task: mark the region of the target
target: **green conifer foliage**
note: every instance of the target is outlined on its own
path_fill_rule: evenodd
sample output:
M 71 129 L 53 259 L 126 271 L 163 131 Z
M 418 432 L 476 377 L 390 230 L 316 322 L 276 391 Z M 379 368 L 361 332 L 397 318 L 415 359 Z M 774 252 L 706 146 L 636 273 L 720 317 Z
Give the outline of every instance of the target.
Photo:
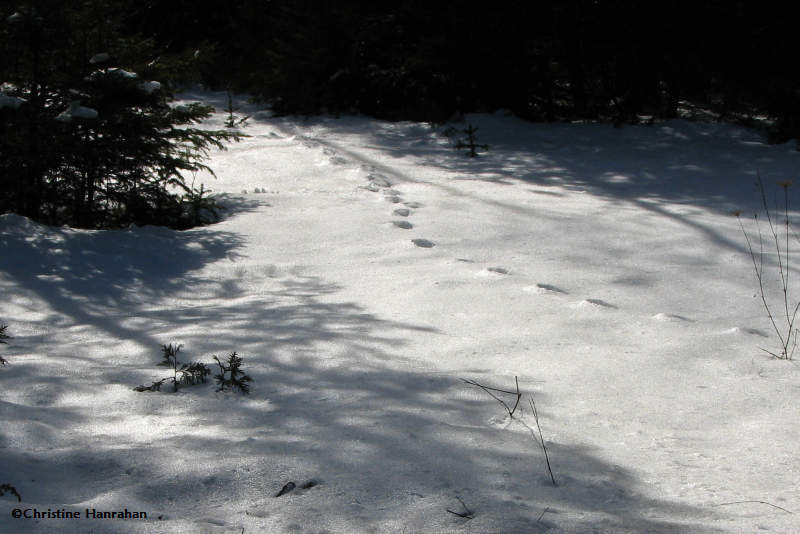
M 244 394 L 249 394 L 249 385 L 246 383 L 252 380 L 249 376 L 244 374 L 240 369 L 243 360 L 238 356 L 236 352 L 232 352 L 228 357 L 227 362 L 222 362 L 217 356 L 213 356 L 220 368 L 220 373 L 215 375 L 218 385 L 217 391 L 223 391 L 227 388 L 233 389 L 238 388 Z
M 200 129 L 193 126 L 209 116 L 214 109 L 197 103 L 173 107 L 171 80 L 162 77 L 169 62 L 159 56 L 152 41 L 118 32 L 127 3 L 110 0 L 90 0 L 79 2 L 22 2 L 11 12 L 0 12 L 0 54 L 13 60 L 0 67 L 0 181 L 0 212 L 15 212 L 47 223 L 92 228 L 122 226 L 129 224 L 160 224 L 184 229 L 195 222 L 181 201 L 181 195 L 194 193 L 185 180 L 185 174 L 212 170 L 204 163 L 211 149 L 223 149 L 225 141 L 238 140 L 241 135 L 233 131 Z

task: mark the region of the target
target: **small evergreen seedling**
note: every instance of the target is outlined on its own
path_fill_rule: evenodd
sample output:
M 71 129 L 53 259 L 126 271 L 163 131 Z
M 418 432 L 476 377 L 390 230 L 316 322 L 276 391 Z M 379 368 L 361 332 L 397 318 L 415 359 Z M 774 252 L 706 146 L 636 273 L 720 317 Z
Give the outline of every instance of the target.
M 17 497 L 19 503 L 21 501 L 21 497 L 16 488 L 9 484 L 5 483 L 0 485 L 0 496 L 4 496 L 7 492 Z
M 205 364 L 198 362 L 193 362 L 186 364 L 180 364 L 177 357 L 178 352 L 182 349 L 182 345 L 174 345 L 170 344 L 162 346 L 164 360 L 158 364 L 159 366 L 172 367 L 173 372 L 173 376 L 156 381 L 150 386 L 137 386 L 134 390 L 139 392 L 148 391 L 159 391 L 164 382 L 172 381 L 173 385 L 173 391 L 176 393 L 180 386 L 184 386 L 193 385 L 207 382 L 205 377 L 211 373 Z
M 228 113 L 228 117 L 224 125 L 228 128 L 234 128 L 241 125 L 245 125 L 246 121 L 249 119 L 249 115 L 242 118 L 238 117 L 233 113 L 239 109 L 233 106 L 232 94 L 229 88 L 227 91 L 227 98 L 228 102 L 226 110 Z
M 7 325 L 3 325 L 1 326 L 0 327 L 0 343 L 3 344 L 7 344 L 7 339 L 11 339 L 10 335 L 6 334 Z M 4 365 L 8 362 L 6 360 L 0 356 L 0 365 Z
M 239 388 L 243 394 L 249 394 L 249 385 L 246 383 L 251 381 L 251 378 L 243 373 L 240 369 L 242 362 L 242 358 L 238 357 L 236 352 L 232 352 L 228 357 L 227 364 L 222 362 L 217 356 L 213 356 L 220 368 L 220 374 L 215 375 L 218 385 L 217 391 L 223 391 L 227 388 Z
M 456 143 L 455 148 L 460 149 L 469 148 L 469 157 L 477 157 L 477 150 L 488 151 L 490 145 L 484 144 L 478 144 L 476 135 L 478 128 L 470 124 L 470 125 L 462 131 L 467 135 L 466 141 L 460 140 Z
M 186 226 L 197 226 L 208 223 L 219 221 L 220 217 L 219 210 L 224 208 L 216 204 L 216 199 L 208 196 L 213 190 L 205 189 L 204 184 L 201 183 L 199 188 L 195 187 L 195 179 L 193 178 L 191 185 L 185 188 L 185 192 L 181 197 L 181 204 L 184 208 L 183 215 L 186 220 Z

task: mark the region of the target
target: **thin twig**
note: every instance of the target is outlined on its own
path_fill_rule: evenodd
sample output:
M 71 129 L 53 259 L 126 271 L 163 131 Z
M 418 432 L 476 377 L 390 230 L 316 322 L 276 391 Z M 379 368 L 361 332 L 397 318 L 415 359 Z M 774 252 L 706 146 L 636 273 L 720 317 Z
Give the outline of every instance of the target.
M 548 507 L 546 507 L 542 512 L 538 518 L 537 517 L 537 522 L 541 521 L 542 517 L 551 509 Z
M 779 271 L 782 287 L 785 313 L 785 317 L 788 326 L 788 330 L 785 338 L 779 333 L 782 345 L 782 354 L 779 359 L 790 359 L 789 346 L 792 342 L 793 332 L 794 314 L 790 318 L 789 307 L 788 287 L 789 267 L 788 226 L 788 181 L 781 184 L 784 189 L 786 232 L 786 249 L 784 250 L 785 260 L 781 255 L 779 236 L 771 217 L 765 191 L 762 180 L 759 172 L 758 177 L 758 183 L 762 200 L 762 204 L 765 210 L 770 230 L 772 234 L 776 247 Z M 776 211 L 778 210 L 776 199 Z
M 457 498 L 461 504 L 463 509 L 463 513 L 456 512 L 446 508 L 446 511 L 457 516 L 471 520 L 474 516 L 473 512 L 469 509 L 460 497 L 456 496 L 456 500 Z
M 712 505 L 710 506 L 716 507 L 721 506 L 738 504 L 747 503 L 755 503 L 767 505 L 781 510 L 789 514 L 793 514 L 793 512 L 781 507 L 768 502 L 757 500 L 745 500 L 741 501 L 738 501 L 721 503 Z
M 529 398 L 529 401 L 537 428 L 539 436 L 539 442 L 541 446 L 545 456 L 546 464 L 553 486 L 557 486 L 557 483 L 554 477 L 551 466 L 549 460 L 549 456 L 543 439 L 538 414 L 534 399 L 532 394 Z
M 785 261 L 786 265 L 786 274 L 784 282 L 784 301 L 788 320 L 789 315 L 788 310 L 788 297 L 789 275 L 790 271 L 789 264 L 789 227 L 788 204 L 788 188 L 789 182 L 783 182 L 782 185 L 784 192 L 785 223 L 786 243 L 785 253 L 786 257 Z M 790 331 L 791 331 L 792 325 L 794 319 L 793 317 L 789 324 Z
M 784 352 L 784 354 L 789 343 L 789 339 L 784 340 L 783 336 L 780 329 L 776 323 L 766 298 L 763 282 L 763 244 L 757 215 L 754 217 L 759 234 L 760 252 L 759 256 L 760 258 L 761 268 L 759 269 L 749 236 L 746 231 L 738 214 L 737 219 L 744 234 L 753 265 L 757 281 L 759 285 L 759 293 L 766 312 L 775 332 L 779 339 Z M 781 357 L 769 351 L 763 349 L 774 357 L 780 359 Z M 764 197 L 764 204 L 766 207 L 766 202 L 762 187 L 762 197 Z
M 485 386 L 473 380 L 461 379 L 464 382 L 470 385 L 476 386 L 482 389 L 493 398 L 499 402 L 506 410 L 512 419 L 522 396 L 519 390 L 518 376 L 515 376 L 516 388 L 516 392 Z M 513 408 L 509 408 L 508 404 L 497 396 L 492 393 L 492 391 L 511 395 L 515 395 L 516 399 Z

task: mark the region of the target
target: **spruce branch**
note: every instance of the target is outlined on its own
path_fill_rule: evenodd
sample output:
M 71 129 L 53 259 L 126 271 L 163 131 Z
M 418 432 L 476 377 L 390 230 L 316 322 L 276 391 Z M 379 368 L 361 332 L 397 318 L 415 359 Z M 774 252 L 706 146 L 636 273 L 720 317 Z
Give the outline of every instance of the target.
M 176 345 L 171 344 L 162 346 L 163 361 L 157 364 L 158 366 L 171 367 L 174 375 L 153 382 L 150 386 L 139 385 L 133 389 L 138 392 L 149 391 L 160 391 L 161 386 L 166 382 L 172 381 L 173 386 L 173 392 L 177 392 L 179 387 L 193 385 L 206 382 L 206 378 L 211 372 L 205 364 L 198 362 L 193 362 L 181 364 L 178 360 L 178 352 L 182 349 L 183 345 Z
M 239 357 L 236 352 L 230 353 L 226 362 L 221 361 L 217 356 L 213 356 L 220 368 L 220 373 L 215 376 L 218 386 L 216 391 L 223 391 L 227 388 L 233 389 L 237 388 L 244 394 L 249 394 L 249 385 L 246 383 L 252 380 L 249 376 L 243 373 L 240 369 L 243 359 Z

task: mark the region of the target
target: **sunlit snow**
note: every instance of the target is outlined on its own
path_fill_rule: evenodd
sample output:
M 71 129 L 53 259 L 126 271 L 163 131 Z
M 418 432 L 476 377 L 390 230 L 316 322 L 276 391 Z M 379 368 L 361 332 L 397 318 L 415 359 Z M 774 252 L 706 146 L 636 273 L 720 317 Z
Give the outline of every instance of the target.
M 457 129 L 473 124 L 489 151 L 469 159 L 429 124 L 379 121 L 363 117 L 273 118 L 241 102 L 236 104 L 251 117 L 242 131 L 250 136 L 209 161 L 219 177 L 196 176 L 228 209 L 221 223 L 184 231 L 153 227 L 97 232 L 44 226 L 18 215 L 0 215 L 0 318 L 14 339 L 0 346 L 3 420 L 0 483 L 12 483 L 24 497 L 21 506 L 9 495 L 0 500 L 0 532 L 223 533 L 311 532 L 632 533 L 797 532 L 799 511 L 800 371 L 796 363 L 774 360 L 761 350 L 777 344 L 761 304 L 750 258 L 732 209 L 758 209 L 757 172 L 773 194 L 776 182 L 795 177 L 800 159 L 794 144 L 766 145 L 758 133 L 734 126 L 680 121 L 618 129 L 602 124 L 530 124 L 507 114 L 467 115 Z M 165 376 L 159 347 L 181 342 L 186 360 L 207 362 L 236 350 L 253 380 L 250 396 L 215 392 L 213 383 L 171 391 L 138 393 L 133 388 Z M 9 514 L 15 508 L 146 511 L 148 521 L 16 520 Z M 488 393 L 459 379 L 512 391 L 517 377 L 523 398 L 513 420 Z M 528 400 L 534 398 L 557 487 L 549 479 Z M 773 256 L 765 255 L 768 298 L 781 298 Z M 226 94 L 187 94 L 183 104 L 200 100 L 225 109 Z M 800 281 L 800 258 L 791 257 L 790 281 Z M 218 112 L 205 127 L 223 128 L 227 114 Z M 464 502 L 474 519 L 455 516 Z

